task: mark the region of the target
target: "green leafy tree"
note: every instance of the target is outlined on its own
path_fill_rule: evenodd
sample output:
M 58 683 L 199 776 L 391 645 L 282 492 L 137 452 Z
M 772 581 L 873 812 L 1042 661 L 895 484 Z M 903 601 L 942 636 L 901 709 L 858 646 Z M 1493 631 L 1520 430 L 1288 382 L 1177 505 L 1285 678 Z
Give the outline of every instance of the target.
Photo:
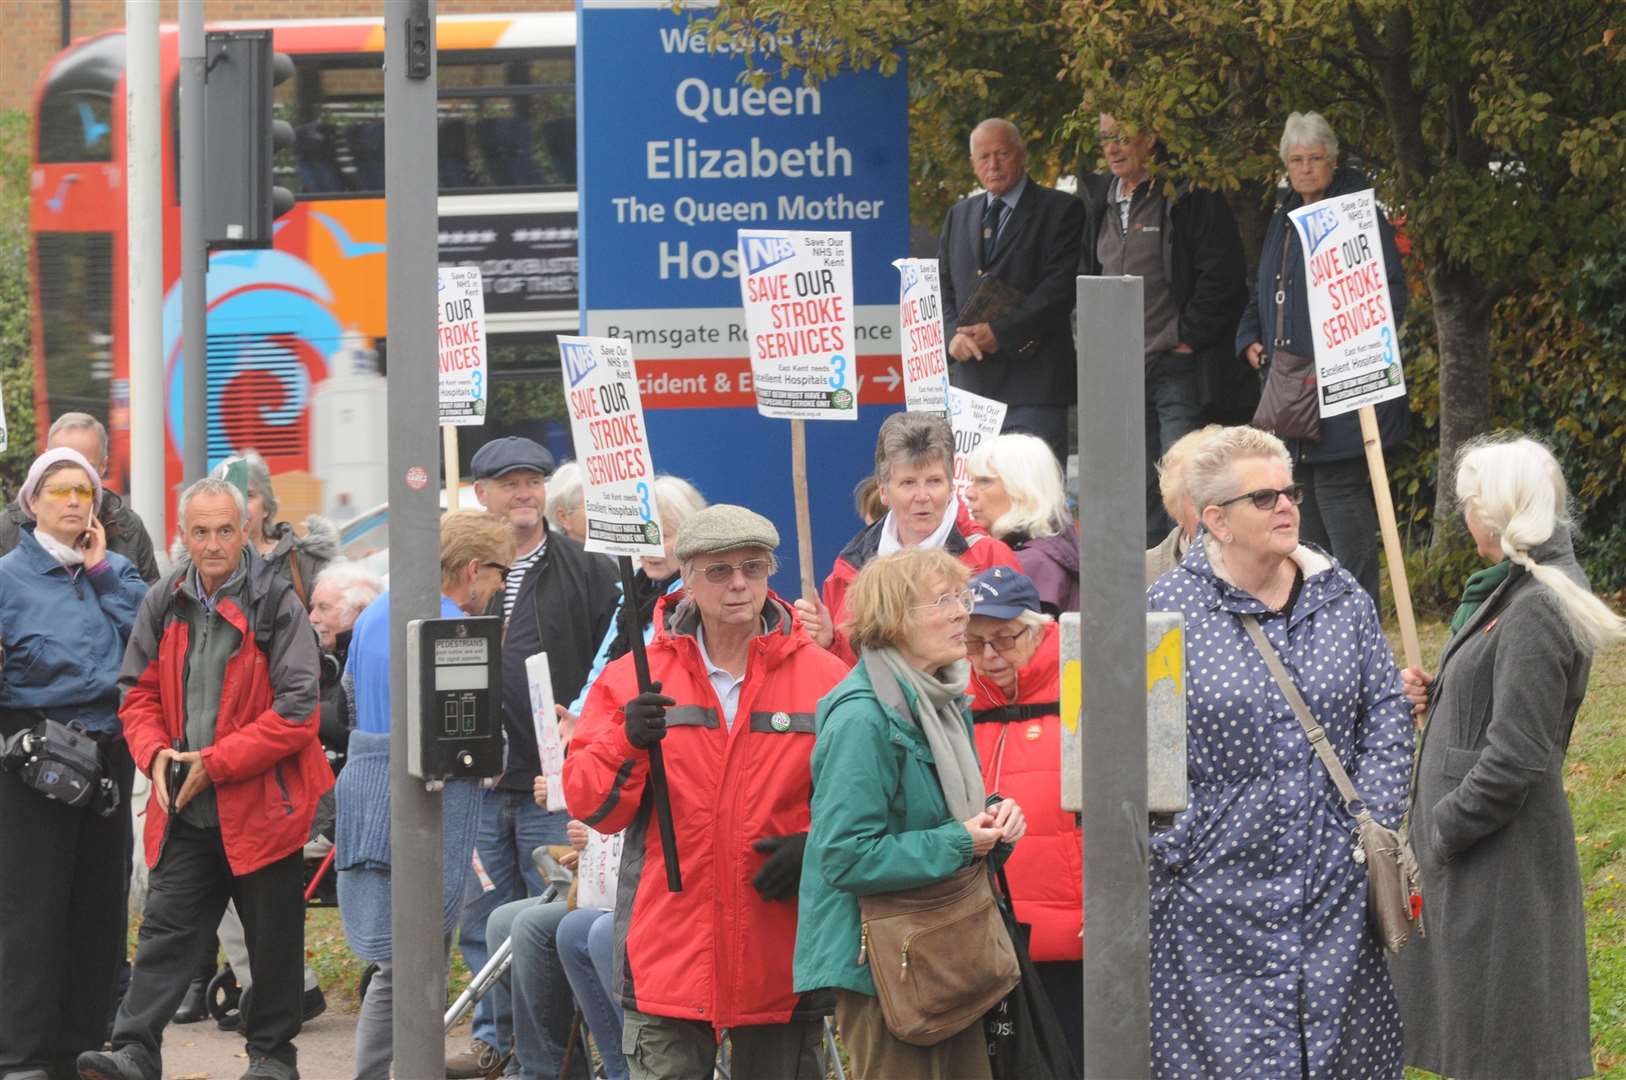
M 10 498 L 21 483 L 34 456 L 35 440 L 29 261 L 28 196 L 31 141 L 27 114 L 17 110 L 0 111 L 0 393 L 3 397 L 9 449 L 0 454 L 0 498 Z
M 1156 132 L 1169 150 L 1164 175 L 1188 178 L 1229 192 L 1255 252 L 1282 168 L 1275 151 L 1283 119 L 1292 109 L 1321 111 L 1338 131 L 1344 160 L 1362 165 L 1405 230 L 1430 304 L 1429 347 L 1438 365 L 1438 461 L 1450 462 L 1463 442 L 1493 425 L 1491 326 L 1497 302 L 1563 276 L 1626 220 L 1617 182 L 1626 167 L 1626 39 L 1616 38 L 1623 7 L 1586 0 L 1446 0 L 1427 6 L 1399 0 L 1266 0 L 1244 6 L 1221 0 L 1069 0 L 1063 3 L 997 3 L 992 0 L 725 0 L 704 26 L 717 42 L 749 42 L 746 76 L 798 72 L 815 81 L 845 67 L 891 70 L 908 54 L 916 211 L 925 223 L 972 182 L 962 139 L 977 118 L 1004 113 L 1022 124 L 1040 150 L 1037 172 L 1050 177 L 1074 163 L 1094 164 L 1090 135 L 1099 112 L 1113 113 L 1126 128 Z M 1436 542 L 1455 535 L 1454 492 L 1436 483 L 1433 521 Z

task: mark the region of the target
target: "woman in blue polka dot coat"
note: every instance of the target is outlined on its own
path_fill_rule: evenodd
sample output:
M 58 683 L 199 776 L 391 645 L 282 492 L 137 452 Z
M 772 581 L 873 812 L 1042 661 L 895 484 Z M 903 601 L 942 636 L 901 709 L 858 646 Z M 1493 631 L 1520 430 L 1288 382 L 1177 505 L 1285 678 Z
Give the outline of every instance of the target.
M 1277 437 L 1241 426 L 1218 431 L 1192 455 L 1185 476 L 1204 528 L 1179 565 L 1149 588 L 1150 609 L 1181 612 L 1186 620 L 1189 808 L 1151 841 L 1152 1056 L 1157 1077 L 1285 1077 L 1336 1080 L 1401 1077 L 1401 1024 L 1384 954 L 1367 926 L 1367 871 L 1355 859 L 1354 823 L 1238 616 L 1256 616 L 1373 815 L 1392 829 L 1402 818 L 1414 743 L 1408 705 L 1373 603 L 1348 571 L 1298 538 L 1300 488 L 1292 483 L 1288 454 Z

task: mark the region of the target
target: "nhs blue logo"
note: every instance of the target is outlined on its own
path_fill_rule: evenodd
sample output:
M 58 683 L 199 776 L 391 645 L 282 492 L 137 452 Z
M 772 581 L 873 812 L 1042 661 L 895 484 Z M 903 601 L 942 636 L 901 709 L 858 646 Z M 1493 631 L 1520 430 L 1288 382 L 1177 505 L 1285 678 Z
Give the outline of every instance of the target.
M 920 272 L 916 264 L 908 263 L 901 268 L 902 278 L 902 292 L 906 297 L 920 281 Z
M 1299 224 L 1305 238 L 1309 253 L 1313 255 L 1322 241 L 1337 229 L 1338 215 L 1331 207 L 1317 209 L 1299 218 Z
M 572 389 L 596 369 L 597 363 L 590 346 L 580 343 L 565 343 L 561 342 L 561 362 L 570 385 Z
M 742 238 L 747 273 L 754 275 L 794 256 L 795 248 L 787 236 L 748 236 Z

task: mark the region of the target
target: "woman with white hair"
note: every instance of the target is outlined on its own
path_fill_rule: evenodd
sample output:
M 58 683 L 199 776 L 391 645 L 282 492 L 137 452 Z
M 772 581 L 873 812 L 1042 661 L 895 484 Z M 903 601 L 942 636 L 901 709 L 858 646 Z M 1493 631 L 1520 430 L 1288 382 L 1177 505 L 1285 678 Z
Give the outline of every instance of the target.
M 1299 537 L 1299 499 L 1304 498 L 1281 440 L 1251 427 L 1230 427 L 1211 435 L 1188 459 L 1184 477 L 1203 528 L 1177 568 L 1162 576 L 1147 592 L 1150 610 L 1180 612 L 1185 620 L 1189 808 L 1151 839 L 1152 1040 L 1153 1076 L 1296 1076 L 1356 1080 L 1401 1077 L 1401 1022 L 1382 948 L 1367 921 L 1367 869 L 1354 859 L 1356 822 L 1266 663 L 1264 647 L 1278 654 L 1367 810 L 1387 828 L 1400 825 L 1414 738 L 1400 679 L 1374 605 L 1349 572 Z
M 1413 783 L 1409 835 L 1425 881 L 1424 936 L 1392 962 L 1406 1028 L 1406 1063 L 1465 1080 L 1510 1076 L 1559 1080 L 1592 1075 L 1585 918 L 1573 823 L 1563 785 L 1565 758 L 1595 652 L 1626 640 L 1626 623 L 1593 594 L 1573 552 L 1566 512 L 1566 485 L 1558 464 L 1546 447 L 1527 437 L 1494 437 L 1470 442 L 1459 457 L 1455 488 L 1479 554 L 1491 565 L 1469 577 L 1435 676 L 1410 668 L 1403 675 L 1416 711 L 1429 715 Z
M 578 543 L 586 543 L 586 519 L 582 468 L 579 462 L 571 460 L 562 463 L 547 479 L 546 513 L 552 524 Z
M 1053 615 L 1080 609 L 1078 528 L 1067 508 L 1062 469 L 1046 441 L 1032 435 L 1008 432 L 978 446 L 967 458 L 968 486 L 964 497 L 973 519 L 1015 552 L 1023 574 L 1036 585 L 1043 610 Z
M 1339 141 L 1319 112 L 1294 113 L 1286 121 L 1278 150 L 1291 188 L 1269 223 L 1260 254 L 1255 291 L 1238 327 L 1235 350 L 1268 379 L 1286 377 L 1287 357 L 1314 358 L 1316 333 L 1309 314 L 1307 276 L 1296 232 L 1286 215 L 1302 206 L 1372 187 L 1371 181 L 1354 168 L 1339 164 Z M 1267 417 L 1256 412 L 1254 426 L 1272 427 L 1287 443 L 1293 459 L 1295 478 L 1305 487 L 1301 518 L 1304 538 L 1329 551 L 1376 601 L 1379 594 L 1378 522 L 1357 414 L 1320 419 L 1318 433 L 1297 432 L 1267 423 Z M 1408 297 L 1405 276 L 1391 226 L 1379 208 L 1378 226 L 1389 293 L 1397 326 L 1404 321 Z M 1384 448 L 1403 442 L 1409 431 L 1409 414 L 1404 397 L 1375 406 Z

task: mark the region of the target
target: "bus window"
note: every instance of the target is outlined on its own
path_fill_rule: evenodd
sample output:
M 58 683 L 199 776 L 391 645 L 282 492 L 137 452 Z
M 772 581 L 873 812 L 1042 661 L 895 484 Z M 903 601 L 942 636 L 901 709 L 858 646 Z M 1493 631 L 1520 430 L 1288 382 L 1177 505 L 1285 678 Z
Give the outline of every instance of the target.
M 569 189 L 575 185 L 575 101 L 573 59 L 567 51 L 536 53 L 447 53 L 440 58 L 437 137 L 439 186 L 442 194 L 484 192 L 499 189 Z M 278 155 L 277 182 L 304 198 L 340 194 L 380 195 L 384 185 L 383 75 L 376 55 L 295 56 L 296 77 L 277 88 L 277 116 L 289 121 L 295 132 L 294 151 Z
M 49 72 L 40 100 L 37 119 L 38 163 L 105 162 L 113 159 L 112 94 L 122 75 L 124 59 L 124 35 L 110 34 L 90 40 L 59 59 Z
M 112 373 L 112 235 L 105 232 L 40 232 L 35 235 L 38 269 L 39 310 L 53 315 L 39 321 L 43 335 L 47 415 L 56 416 L 68 411 L 84 411 L 107 423 Z

